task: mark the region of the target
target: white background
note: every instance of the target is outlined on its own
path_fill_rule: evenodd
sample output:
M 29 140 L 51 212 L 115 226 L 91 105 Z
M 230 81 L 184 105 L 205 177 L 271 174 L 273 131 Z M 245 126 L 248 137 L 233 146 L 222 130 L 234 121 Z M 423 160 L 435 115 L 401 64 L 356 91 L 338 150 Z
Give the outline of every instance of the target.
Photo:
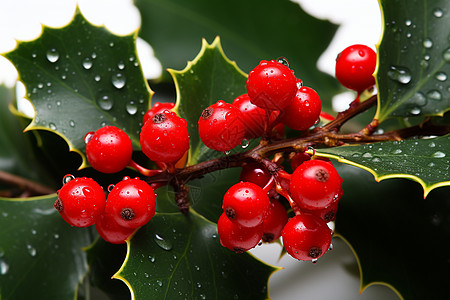
M 286 269 L 272 275 L 269 285 L 270 294 L 273 300 L 310 299 L 356 299 L 360 300 L 377 299 L 398 299 L 397 295 L 388 287 L 381 285 L 374 285 L 367 289 L 360 295 L 360 286 L 358 272 L 356 261 L 351 251 L 343 241 L 335 238 L 333 242 L 334 249 L 321 258 L 317 264 L 296 261 L 287 255 L 279 260 L 280 246 L 275 244 L 258 247 L 251 252 L 266 262 Z M 309 13 L 323 19 L 327 19 L 334 23 L 341 25 L 329 47 L 322 55 L 318 62 L 318 68 L 334 76 L 334 63 L 337 54 L 349 45 L 357 43 L 365 44 L 375 49 L 375 45 L 379 40 L 381 32 L 381 18 L 377 0 L 295 0 Z M 0 54 L 14 49 L 17 40 L 33 40 L 41 34 L 41 24 L 56 27 L 66 25 L 73 15 L 76 4 L 75 0 L 0 0 Z M 80 0 L 79 5 L 86 18 L 98 25 L 103 24 L 117 34 L 128 34 L 140 26 L 140 16 L 138 11 L 129 0 Z M 138 52 L 147 78 L 157 78 L 162 70 L 158 61 L 154 58 L 151 47 L 144 42 L 138 40 Z M 0 84 L 14 86 L 17 76 L 15 69 L 5 58 L 0 57 Z M 338 111 L 344 109 L 348 101 L 353 99 L 353 95 L 348 93 L 337 99 L 335 107 Z

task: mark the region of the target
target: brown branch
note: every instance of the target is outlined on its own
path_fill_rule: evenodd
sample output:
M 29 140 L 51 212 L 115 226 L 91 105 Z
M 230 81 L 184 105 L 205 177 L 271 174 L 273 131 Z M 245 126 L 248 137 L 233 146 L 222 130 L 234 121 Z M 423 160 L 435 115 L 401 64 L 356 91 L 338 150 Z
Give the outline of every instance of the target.
M 51 194 L 56 192 L 55 190 L 37 183 L 25 178 L 8 173 L 0 170 L 0 182 L 13 186 L 17 187 L 25 191 L 24 194 L 29 196 L 44 195 Z

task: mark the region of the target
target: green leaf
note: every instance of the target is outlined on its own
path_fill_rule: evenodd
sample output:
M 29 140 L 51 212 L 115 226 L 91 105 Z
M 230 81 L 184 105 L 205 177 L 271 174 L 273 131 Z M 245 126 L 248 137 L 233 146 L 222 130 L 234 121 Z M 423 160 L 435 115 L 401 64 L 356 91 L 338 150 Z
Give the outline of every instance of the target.
M 374 175 L 377 181 L 392 178 L 406 178 L 411 179 L 420 183 L 424 190 L 424 198 L 432 189 L 442 186 L 450 185 L 450 153 L 448 152 L 450 148 L 450 135 L 429 139 L 418 139 L 387 142 L 358 145 L 344 146 L 326 149 L 318 149 L 316 154 L 320 156 L 326 156 L 338 159 L 338 161 L 365 169 Z
M 92 25 L 77 11 L 71 23 L 62 28 L 54 28 L 44 27 L 42 34 L 38 39 L 30 42 L 19 42 L 15 50 L 4 55 L 15 65 L 27 90 L 27 96 L 33 104 L 37 114 L 27 129 L 43 129 L 53 131 L 65 138 L 71 150 L 81 153 L 85 151 L 84 135 L 106 125 L 114 125 L 124 130 L 129 134 L 135 149 L 140 149 L 139 140 L 140 121 L 147 109 L 151 92 L 144 77 L 138 61 L 135 46 L 136 33 L 126 36 L 115 36 L 104 28 Z
M 381 122 L 390 117 L 405 117 L 421 115 L 441 115 L 450 109 L 449 101 L 450 93 L 448 86 L 448 76 L 450 76 L 450 2 L 446 0 L 428 1 L 415 0 L 411 1 L 403 0 L 380 0 L 384 21 L 384 30 L 383 37 L 378 49 L 379 64 L 377 74 L 377 78 L 379 102 L 376 118 Z
M 50 195 L 43 197 L 24 199 L 10 199 L 0 198 L 0 298 L 5 300 L 12 299 L 75 299 L 78 285 L 86 274 L 88 268 L 85 254 L 81 248 L 90 244 L 90 237 L 88 229 L 70 227 L 53 207 L 57 195 Z
M 155 55 L 161 62 L 164 68 L 182 69 L 186 61 L 195 56 L 199 50 L 199 41 L 204 38 L 211 42 L 216 36 L 220 36 L 223 42 L 224 48 L 229 56 L 238 61 L 240 66 L 247 72 L 254 68 L 261 60 L 269 60 L 283 56 L 287 58 L 296 75 L 303 80 L 306 85 L 315 89 L 326 103 L 339 89 L 338 82 L 332 77 L 319 71 L 316 66 L 317 60 L 327 47 L 336 30 L 337 26 L 327 21 L 319 20 L 305 13 L 298 4 L 287 0 L 252 0 L 242 1 L 238 0 L 220 1 L 196 0 L 187 1 L 179 0 L 140 0 L 135 2 L 142 15 L 142 25 L 140 36 L 151 44 L 155 51 Z
M 220 245 L 216 225 L 203 218 L 192 210 L 185 216 L 180 213 L 166 214 L 157 213 L 148 225 L 141 228 L 128 244 L 128 254 L 123 266 L 115 276 L 128 284 L 134 299 L 268 299 L 268 292 L 267 288 L 268 278 L 276 269 L 257 260 L 247 253 L 237 254 Z
M 216 38 L 210 46 L 204 39 L 200 52 L 194 60 L 188 63 L 184 70 L 181 71 L 169 70 L 174 80 L 177 93 L 177 103 L 175 108 L 181 117 L 185 118 L 188 124 L 188 128 L 190 135 L 190 151 L 188 164 L 193 164 L 219 156 L 224 154 L 207 148 L 200 139 L 198 132 L 198 120 L 203 110 L 210 105 L 220 100 L 230 103 L 238 96 L 246 92 L 246 74 L 241 71 L 235 63 L 226 58 L 221 46 L 219 38 Z
M 336 222 L 336 230 L 351 246 L 357 258 L 359 264 L 361 280 L 361 292 L 373 284 L 384 284 L 390 286 L 405 299 L 411 300 L 434 299 L 447 299 L 450 294 L 450 266 L 449 261 L 450 245 L 449 241 L 450 229 L 449 223 L 450 208 L 449 187 L 445 187 L 432 191 L 425 201 L 421 196 L 420 186 L 412 181 L 399 179 L 394 179 L 377 183 L 368 172 L 351 166 L 339 165 L 338 172 L 344 178 L 343 185 L 344 194 L 340 202 Z

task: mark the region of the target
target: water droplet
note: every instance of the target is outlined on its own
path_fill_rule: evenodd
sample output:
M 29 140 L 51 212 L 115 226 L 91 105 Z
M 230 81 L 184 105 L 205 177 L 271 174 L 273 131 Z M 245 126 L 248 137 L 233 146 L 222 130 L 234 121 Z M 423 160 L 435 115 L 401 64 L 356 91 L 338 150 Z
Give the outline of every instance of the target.
M 402 84 L 407 84 L 411 81 L 412 77 L 410 72 L 408 68 L 404 67 L 395 66 L 391 66 L 389 71 L 388 72 L 388 76 L 389 78 L 398 82 Z
M 37 250 L 35 248 L 28 244 L 27 246 L 27 250 L 30 255 L 30 256 L 35 257 L 37 254 Z
M 107 187 L 107 191 L 110 192 L 114 189 L 115 185 L 114 184 L 111 184 Z
M 131 102 L 127 103 L 126 108 L 127 112 L 131 115 L 135 115 L 136 114 L 138 109 L 136 103 L 135 105 L 134 101 L 129 101 Z
M 225 155 L 228 155 L 232 152 L 229 150 L 224 152 Z
M 60 235 L 56 233 L 53 235 L 54 239 L 59 239 L 60 237 Z
M 52 130 L 56 130 L 57 128 L 57 126 L 53 123 L 49 123 L 49 128 Z
M 111 110 L 115 102 L 106 95 L 103 96 L 97 99 L 97 102 L 101 109 L 107 111 Z
M 446 81 L 447 79 L 447 74 L 443 72 L 438 72 L 437 74 L 436 72 L 435 78 L 440 81 Z
M 150 255 L 148 257 L 151 262 L 154 263 L 155 261 L 155 257 L 154 257 Z
M 124 87 L 126 83 L 126 79 L 124 75 L 121 73 L 117 73 L 112 76 L 112 84 L 118 89 L 120 89 Z
M 427 99 L 423 93 L 419 92 L 417 92 L 411 97 L 411 101 L 420 106 L 424 106 L 427 102 Z
M 376 162 L 374 163 L 379 162 L 382 160 L 378 157 L 374 157 L 372 160 L 372 162 Z
M 440 8 L 436 8 L 435 10 L 434 8 L 433 15 L 437 18 L 441 18 L 443 16 L 443 12 Z
M 288 67 L 289 67 L 289 63 L 287 59 L 284 57 L 278 57 L 276 61 L 279 63 L 280 63 Z
M 444 50 L 443 54 L 443 58 L 446 62 L 450 62 L 450 48 L 446 48 L 448 49 Z
M 54 63 L 58 61 L 60 56 L 56 49 L 52 48 L 53 49 L 48 50 L 46 54 L 46 56 L 49 62 Z
M 434 158 L 442 158 L 446 156 L 446 154 L 440 151 L 435 152 L 432 156 Z
M 409 27 L 412 23 L 412 21 L 410 20 L 406 20 L 405 23 L 405 25 Z
M 94 78 L 95 81 L 98 82 L 101 80 L 101 76 L 100 75 L 96 75 Z
M 419 115 L 421 113 L 421 109 L 418 107 L 414 107 L 410 109 L 409 112 L 413 115 Z
M 403 151 L 401 149 L 397 149 L 392 152 L 394 154 L 401 154 Z
M 316 264 L 318 261 L 318 259 L 313 259 L 310 261 L 314 264 Z
M 428 99 L 436 101 L 440 101 L 442 98 L 442 94 L 437 90 L 431 90 L 426 94 L 428 95 L 426 95 Z
M 120 70 L 123 70 L 125 67 L 125 65 L 123 61 L 120 61 L 117 66 Z
M 161 288 L 163 284 L 164 283 L 160 280 L 156 280 L 156 282 Z
M 248 147 L 249 145 L 249 141 L 247 139 L 243 139 L 241 142 L 241 147 L 244 149 Z
M 430 142 L 428 146 L 432 148 L 433 148 L 437 145 L 433 142 Z
M 4 275 L 8 273 L 9 269 L 9 265 L 2 259 L 1 261 L 0 259 L 0 275 Z
M 333 249 L 333 244 L 330 243 L 329 249 L 327 250 L 332 251 Z
M 93 64 L 92 60 L 90 59 L 92 58 L 87 57 L 83 60 L 82 64 L 83 68 L 87 70 L 92 68 Z
M 161 236 L 157 234 L 155 234 L 154 239 L 155 243 L 161 248 L 167 251 L 171 250 L 172 248 L 173 247 L 171 242 L 165 239 Z
M 428 49 L 432 48 L 433 44 L 433 42 L 430 38 L 426 38 L 423 42 L 423 46 Z
M 75 127 L 76 123 L 74 120 L 70 120 L 69 122 L 69 126 L 71 127 Z
M 367 152 L 363 154 L 362 157 L 367 158 L 372 158 L 372 154 L 368 152 Z
M 110 42 L 109 45 L 110 47 L 114 47 L 114 42 Z

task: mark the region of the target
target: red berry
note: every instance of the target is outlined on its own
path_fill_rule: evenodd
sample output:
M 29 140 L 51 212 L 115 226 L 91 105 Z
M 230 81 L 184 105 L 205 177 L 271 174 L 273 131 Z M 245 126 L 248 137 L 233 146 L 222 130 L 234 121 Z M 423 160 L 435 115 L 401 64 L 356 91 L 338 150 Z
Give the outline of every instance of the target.
M 247 92 L 253 104 L 263 109 L 270 110 L 281 110 L 290 104 L 298 88 L 297 85 L 297 79 L 291 69 L 283 64 L 273 60 L 270 61 L 262 60 L 249 74 L 247 81 Z
M 159 103 L 161 102 L 156 102 L 152 107 L 152 108 L 148 110 L 145 114 L 143 118 L 143 123 L 144 125 L 147 121 L 152 119 L 156 114 L 164 112 L 166 110 L 171 110 L 174 108 L 175 104 L 176 103 L 169 102 Z
M 301 209 L 306 209 L 311 210 L 322 209 L 330 205 L 339 195 L 341 188 L 342 179 L 332 164 L 322 160 L 310 160 L 304 162 L 296 169 L 292 175 L 289 189 L 293 199 Z
M 269 243 L 275 241 L 281 236 L 281 232 L 288 220 L 288 215 L 286 210 L 284 206 L 276 199 L 272 199 L 266 216 L 263 222 L 263 236 L 262 240 Z
M 250 182 L 239 182 L 228 189 L 224 196 L 222 208 L 230 220 L 244 227 L 253 227 L 261 224 L 266 214 L 270 204 L 270 201 L 266 193 L 262 188 L 255 184 Z
M 203 110 L 202 114 L 198 122 L 198 128 L 200 137 L 204 144 L 211 149 L 223 152 L 229 151 L 241 143 L 245 136 L 245 128 L 242 119 L 242 114 L 239 109 L 232 105 L 221 100 L 218 101 L 218 102 Z
M 166 110 L 162 113 L 155 114 L 152 119 L 147 121 L 142 127 L 140 135 L 140 142 L 143 153 L 150 159 L 157 162 L 174 163 L 181 159 L 185 153 L 189 148 L 189 134 L 187 128 L 187 121 L 179 117 L 173 112 Z
M 114 126 L 104 126 L 96 131 L 95 133 L 88 133 L 86 136 L 86 155 L 89 162 L 95 170 L 105 173 L 115 173 L 120 171 L 126 167 L 131 160 L 133 150 L 131 141 L 128 135 L 122 130 Z
M 359 44 L 355 44 L 344 49 L 338 56 L 336 60 L 336 67 L 335 71 L 337 80 L 344 86 L 360 93 L 375 84 L 375 79 L 373 75 L 376 67 L 377 55 L 370 47 Z
M 240 181 L 244 181 L 253 183 L 261 187 L 262 188 L 264 188 L 266 184 L 267 184 L 271 177 L 270 173 L 267 170 L 263 165 L 256 163 L 248 163 L 243 166 L 242 169 L 240 176 Z
M 91 178 L 82 177 L 73 179 L 64 184 L 62 188 L 58 192 L 58 197 L 54 204 L 54 206 L 59 212 L 64 220 L 72 226 L 81 227 L 85 227 L 93 225 L 97 219 L 103 212 L 105 208 L 106 200 L 105 194 L 101 186 Z
M 292 101 L 282 112 L 282 122 L 287 126 L 295 130 L 305 130 L 309 128 L 316 123 L 320 116 L 321 108 L 321 101 L 319 95 L 312 89 L 308 87 L 302 87 L 297 90 L 296 94 Z
M 146 224 L 154 216 L 156 207 L 156 196 L 152 188 L 145 182 L 137 178 L 132 179 L 124 179 L 115 185 L 108 195 L 105 213 L 110 215 L 118 225 L 128 228 L 137 228 Z
M 261 137 L 264 133 L 266 121 L 266 112 L 264 109 L 260 108 L 253 104 L 251 102 L 248 94 L 243 94 L 235 99 L 232 104 L 239 109 L 242 113 L 242 121 L 245 126 L 245 138 L 250 139 Z
M 289 220 L 282 231 L 283 244 L 287 252 L 293 257 L 299 260 L 310 261 L 314 259 L 317 259 L 327 252 L 331 243 L 332 235 L 332 231 L 323 220 L 311 214 L 304 213 L 296 216 Z
M 320 218 L 326 222 L 330 222 L 335 220 L 337 212 L 339 201 L 340 196 L 338 196 L 338 199 L 334 200 L 331 204 L 324 208 L 323 209 L 311 210 L 304 209 L 303 211 L 314 215 Z M 341 194 L 339 195 L 342 195 L 342 191 Z
M 107 214 L 102 214 L 98 219 L 95 225 L 97 231 L 100 236 L 106 241 L 113 244 L 121 244 L 125 243 L 125 240 L 136 230 L 133 228 L 126 228 L 119 225 L 115 222 L 114 218 Z
M 291 159 L 291 166 L 293 170 L 298 169 L 296 168 L 302 164 L 302 163 L 311 159 L 311 156 L 308 154 L 304 152 L 299 152 L 301 153 L 296 153 Z
M 239 253 L 247 251 L 255 247 L 260 241 L 262 237 L 263 233 L 263 229 L 262 224 L 254 227 L 243 227 L 229 220 L 229 219 L 224 212 L 220 217 L 217 224 L 220 241 L 222 246 Z

